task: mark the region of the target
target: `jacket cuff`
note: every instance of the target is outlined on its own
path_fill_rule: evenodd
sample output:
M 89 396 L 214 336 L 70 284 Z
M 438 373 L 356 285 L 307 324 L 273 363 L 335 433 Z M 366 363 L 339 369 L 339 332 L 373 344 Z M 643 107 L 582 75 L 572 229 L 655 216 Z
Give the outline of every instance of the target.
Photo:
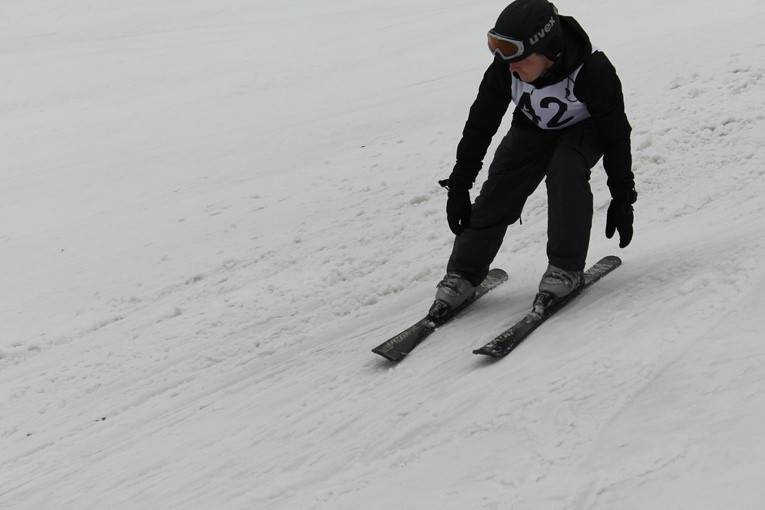
M 638 194 L 634 187 L 634 183 L 632 183 L 628 186 L 620 187 L 610 187 L 610 193 L 613 200 L 620 203 L 629 205 L 634 204 L 637 200 Z
M 451 188 L 471 189 L 480 170 L 480 167 L 476 169 L 457 163 L 454 168 L 449 178 L 449 184 Z

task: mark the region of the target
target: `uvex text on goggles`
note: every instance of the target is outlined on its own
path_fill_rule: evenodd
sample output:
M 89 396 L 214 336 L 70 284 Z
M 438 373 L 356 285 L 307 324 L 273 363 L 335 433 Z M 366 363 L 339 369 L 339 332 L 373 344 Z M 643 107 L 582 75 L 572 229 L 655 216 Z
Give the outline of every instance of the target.
M 521 60 L 524 56 L 524 44 L 522 40 L 511 38 L 498 34 L 494 30 L 490 30 L 487 35 L 488 39 L 488 45 L 491 52 L 504 60 L 509 62 Z

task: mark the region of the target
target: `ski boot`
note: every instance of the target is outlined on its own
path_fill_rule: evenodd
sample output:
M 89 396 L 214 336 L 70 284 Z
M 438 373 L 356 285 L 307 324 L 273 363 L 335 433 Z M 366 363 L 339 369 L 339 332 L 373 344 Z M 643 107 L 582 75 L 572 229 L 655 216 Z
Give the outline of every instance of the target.
M 452 313 L 473 298 L 475 294 L 475 286 L 465 278 L 459 274 L 455 273 L 448 273 L 438 285 L 434 303 L 431 307 L 428 315 L 433 318 L 440 318 L 448 314 Z
M 572 292 L 578 287 L 584 283 L 584 271 L 568 271 L 554 266 L 550 264 L 544 274 L 539 285 L 539 293 L 550 293 L 556 300 L 563 298 Z

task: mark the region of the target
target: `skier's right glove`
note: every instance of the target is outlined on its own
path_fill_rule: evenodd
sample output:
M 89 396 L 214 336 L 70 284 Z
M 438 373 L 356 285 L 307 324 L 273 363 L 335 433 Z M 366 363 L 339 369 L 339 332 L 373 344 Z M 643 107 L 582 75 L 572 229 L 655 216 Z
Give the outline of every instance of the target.
M 633 236 L 633 228 L 634 214 L 632 205 L 637 201 L 637 193 L 633 188 L 630 191 L 617 198 L 613 198 L 608 208 L 605 234 L 608 239 L 611 239 L 617 230 L 619 234 L 620 244 L 620 248 L 624 248 L 630 244 Z
M 441 186 L 448 189 L 448 195 L 446 209 L 448 223 L 451 231 L 456 235 L 461 234 L 465 229 L 470 227 L 471 207 L 471 203 L 469 191 L 469 186 L 452 176 L 447 180 L 438 181 Z

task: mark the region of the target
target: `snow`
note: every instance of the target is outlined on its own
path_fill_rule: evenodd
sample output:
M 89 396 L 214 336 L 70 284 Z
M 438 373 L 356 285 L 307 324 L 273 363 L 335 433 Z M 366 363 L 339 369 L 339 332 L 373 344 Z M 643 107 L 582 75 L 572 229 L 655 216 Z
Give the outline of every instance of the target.
M 637 1 L 576 0 L 557 4 L 562 13 L 575 15 L 620 71 L 632 125 L 638 191 L 635 239 L 624 251 L 603 236 L 608 195 L 601 167 L 592 172 L 596 210 L 589 262 L 613 252 L 625 262 L 505 359 L 491 363 L 470 353 L 525 313 L 544 266 L 546 205 L 542 189 L 529 199 L 521 226 L 512 226 L 495 264 L 510 272 L 510 281 L 478 302 L 470 314 L 437 332 L 400 364 L 392 365 L 369 351 L 425 313 L 453 241 L 444 217 L 445 194 L 435 181 L 448 175 L 466 115 L 489 57 L 482 37 L 504 5 L 495 2 L 338 0 L 327 2 L 218 0 L 91 1 L 7 0 L 0 16 L 0 133 L 3 140 L 0 197 L 0 508 L 537 509 L 758 508 L 765 493 L 765 346 L 761 318 L 765 311 L 765 148 L 765 44 L 760 35 L 765 6 L 756 0 L 677 0 L 660 6 Z

